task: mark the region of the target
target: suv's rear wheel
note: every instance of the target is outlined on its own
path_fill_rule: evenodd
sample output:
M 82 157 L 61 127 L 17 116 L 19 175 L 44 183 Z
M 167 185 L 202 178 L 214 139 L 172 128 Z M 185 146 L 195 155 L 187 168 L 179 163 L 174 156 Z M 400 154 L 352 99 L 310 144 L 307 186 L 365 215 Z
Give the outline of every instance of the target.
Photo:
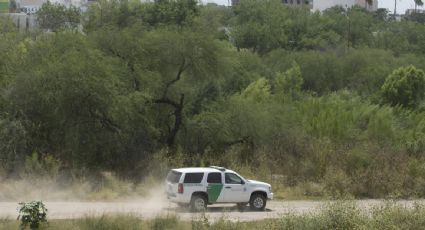
M 193 195 L 191 201 L 190 206 L 192 211 L 197 212 L 201 212 L 206 210 L 207 206 L 207 200 L 205 196 L 201 195 Z
M 250 207 L 252 210 L 259 211 L 263 211 L 265 209 L 267 200 L 266 199 L 261 193 L 253 193 L 255 194 L 251 195 L 250 203 Z

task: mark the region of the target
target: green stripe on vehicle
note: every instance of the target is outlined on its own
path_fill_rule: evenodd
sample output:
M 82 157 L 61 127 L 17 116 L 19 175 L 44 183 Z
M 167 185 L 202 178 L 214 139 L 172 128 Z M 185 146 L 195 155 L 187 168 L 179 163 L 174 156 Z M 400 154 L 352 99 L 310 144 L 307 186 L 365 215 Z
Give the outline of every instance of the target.
M 223 184 L 219 183 L 210 183 L 207 188 L 208 198 L 209 203 L 215 203 L 220 195 L 221 192 L 223 188 Z

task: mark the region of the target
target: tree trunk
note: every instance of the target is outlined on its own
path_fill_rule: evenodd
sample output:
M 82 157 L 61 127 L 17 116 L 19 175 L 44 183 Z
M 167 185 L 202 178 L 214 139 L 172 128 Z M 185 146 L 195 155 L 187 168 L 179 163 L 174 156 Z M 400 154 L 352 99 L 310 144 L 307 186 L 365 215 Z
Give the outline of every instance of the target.
M 173 116 L 174 114 L 174 124 L 173 128 L 169 131 L 168 137 L 166 139 L 167 146 L 170 148 L 174 148 L 175 142 L 176 137 L 181 127 L 183 118 L 184 97 L 186 97 L 182 93 L 178 102 L 169 99 L 167 95 L 169 88 L 180 80 L 183 73 L 189 66 L 189 65 L 184 57 L 181 63 L 177 72 L 175 79 L 172 80 L 166 84 L 163 94 L 162 98 L 154 100 L 153 102 L 159 104 L 166 104 L 173 107 L 174 109 Z
M 175 119 L 174 120 L 174 125 L 172 129 L 170 131 L 166 140 L 167 145 L 169 148 L 173 148 L 175 143 L 175 139 L 180 128 L 182 124 L 183 112 L 184 98 L 184 94 L 182 94 L 179 102 L 172 101 L 171 99 L 165 97 L 160 99 L 154 100 L 154 103 L 161 104 L 166 104 L 171 106 L 175 108 L 173 114 Z

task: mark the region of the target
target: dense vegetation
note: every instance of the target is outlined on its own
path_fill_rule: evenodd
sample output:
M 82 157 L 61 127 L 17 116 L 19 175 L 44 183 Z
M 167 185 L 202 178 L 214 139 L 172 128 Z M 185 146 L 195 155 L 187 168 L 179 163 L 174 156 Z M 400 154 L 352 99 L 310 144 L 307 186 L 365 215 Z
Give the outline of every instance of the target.
M 139 181 L 149 173 L 157 173 L 167 166 L 197 166 L 215 164 L 241 170 L 244 174 L 271 180 L 276 187 L 299 187 L 305 195 L 352 195 L 358 197 L 425 197 L 425 109 L 424 105 L 425 63 L 425 25 L 413 17 L 398 21 L 391 20 L 383 10 L 373 13 L 355 7 L 348 10 L 336 7 L 322 13 L 284 6 L 279 0 L 243 0 L 234 9 L 211 4 L 202 6 L 191 0 L 160 0 L 149 3 L 118 1 L 99 1 L 80 17 L 81 26 L 74 20 L 80 13 L 73 8 L 65 9 L 53 4 L 44 5 L 39 20 L 43 30 L 30 33 L 20 33 L 6 20 L 1 20 L 0 67 L 0 173 L 7 179 L 42 174 L 57 174 L 69 178 L 92 175 L 104 171 L 111 171 L 120 177 Z M 53 25 L 42 20 L 60 17 Z

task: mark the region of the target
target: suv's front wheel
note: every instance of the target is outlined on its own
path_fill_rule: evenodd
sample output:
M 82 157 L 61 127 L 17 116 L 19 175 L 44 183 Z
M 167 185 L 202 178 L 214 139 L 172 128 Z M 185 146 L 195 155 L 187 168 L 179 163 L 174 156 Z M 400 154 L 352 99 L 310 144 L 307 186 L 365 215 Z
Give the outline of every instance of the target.
M 251 195 L 250 202 L 250 207 L 252 210 L 259 211 L 263 211 L 265 209 L 267 200 L 266 199 L 261 193 L 255 193 Z
M 190 206 L 192 211 L 197 212 L 201 212 L 206 210 L 207 206 L 207 200 L 205 196 L 201 195 L 193 195 L 191 201 Z

